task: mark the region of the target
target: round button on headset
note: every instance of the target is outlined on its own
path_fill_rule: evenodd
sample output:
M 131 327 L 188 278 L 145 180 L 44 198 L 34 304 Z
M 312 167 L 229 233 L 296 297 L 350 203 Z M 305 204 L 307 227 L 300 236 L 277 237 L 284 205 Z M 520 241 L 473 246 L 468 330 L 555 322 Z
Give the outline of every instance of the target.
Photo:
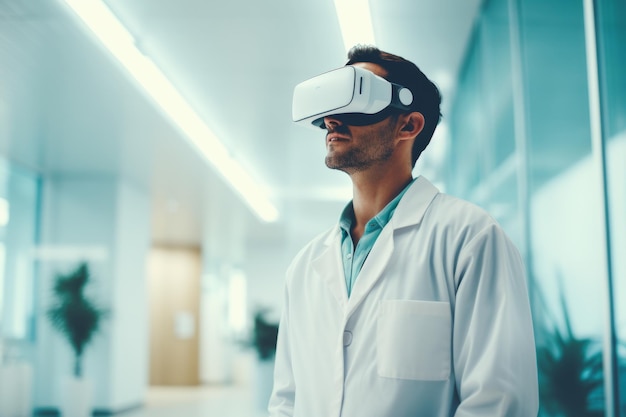
M 398 97 L 400 101 L 403 105 L 408 106 L 412 103 L 413 99 L 413 95 L 411 91 L 407 88 L 402 88 L 398 93 Z

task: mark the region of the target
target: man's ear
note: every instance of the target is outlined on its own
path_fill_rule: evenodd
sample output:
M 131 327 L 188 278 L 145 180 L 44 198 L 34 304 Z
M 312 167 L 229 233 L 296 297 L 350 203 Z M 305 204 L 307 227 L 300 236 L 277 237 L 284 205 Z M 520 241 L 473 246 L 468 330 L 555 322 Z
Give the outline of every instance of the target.
M 413 112 L 401 115 L 399 118 L 400 123 L 400 128 L 399 133 L 400 139 L 412 139 L 416 137 L 423 130 L 425 122 L 424 118 L 422 114 L 418 112 Z

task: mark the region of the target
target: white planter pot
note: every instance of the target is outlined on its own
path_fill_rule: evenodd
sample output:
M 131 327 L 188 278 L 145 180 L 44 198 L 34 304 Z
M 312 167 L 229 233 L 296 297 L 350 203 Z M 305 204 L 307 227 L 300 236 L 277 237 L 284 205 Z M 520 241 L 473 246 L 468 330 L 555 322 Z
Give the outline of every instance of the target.
M 254 385 L 255 402 L 260 410 L 267 410 L 269 401 L 273 388 L 274 366 L 274 359 L 269 360 L 256 360 L 255 365 L 255 376 L 253 381 Z
M 91 417 L 92 413 L 93 384 L 90 379 L 70 377 L 66 377 L 62 380 L 61 387 L 61 403 L 60 405 L 61 417 Z
M 20 362 L 9 364 L 4 366 L 0 366 L 0 417 L 27 417 L 32 415 L 32 367 L 27 363 Z

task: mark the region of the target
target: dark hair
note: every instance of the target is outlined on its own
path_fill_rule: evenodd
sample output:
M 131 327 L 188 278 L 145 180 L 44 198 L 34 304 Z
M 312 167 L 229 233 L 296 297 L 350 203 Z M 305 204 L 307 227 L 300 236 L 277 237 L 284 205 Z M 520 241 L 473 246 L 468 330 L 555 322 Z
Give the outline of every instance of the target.
M 362 62 L 367 62 L 377 64 L 384 68 L 387 72 L 386 80 L 401 85 L 410 89 L 415 97 L 410 109 L 421 113 L 426 121 L 423 129 L 416 138 L 412 150 L 412 161 L 413 167 L 421 153 L 429 143 L 441 117 L 440 109 L 441 95 L 436 85 L 426 77 L 424 73 L 413 63 L 399 56 L 382 51 L 372 45 L 355 45 L 348 53 L 348 61 L 346 65 Z

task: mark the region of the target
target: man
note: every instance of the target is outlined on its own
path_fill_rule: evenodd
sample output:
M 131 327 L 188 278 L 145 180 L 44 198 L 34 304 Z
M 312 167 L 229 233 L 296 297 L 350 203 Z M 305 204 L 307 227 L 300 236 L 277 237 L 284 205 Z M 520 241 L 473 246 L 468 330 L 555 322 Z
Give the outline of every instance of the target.
M 358 46 L 349 51 L 348 69 L 320 76 L 319 85 L 294 95 L 294 115 L 300 111 L 326 130 L 327 166 L 347 172 L 353 183 L 353 200 L 342 213 L 338 225 L 309 243 L 296 257 L 287 272 L 284 303 L 279 332 L 274 387 L 269 407 L 271 417 L 363 417 L 536 416 L 538 411 L 536 360 L 530 310 L 522 262 L 518 252 L 496 222 L 484 211 L 464 201 L 442 194 L 423 177 L 412 178 L 413 165 L 431 138 L 440 117 L 440 95 L 435 85 L 411 62 L 369 46 Z M 368 100 L 388 105 L 376 114 L 353 102 L 343 109 L 307 114 L 309 104 L 298 102 L 304 96 L 323 105 L 325 97 L 314 96 L 319 90 L 331 95 L 341 86 L 340 73 L 353 78 L 352 72 L 362 78 L 355 82 L 354 90 L 360 90 L 364 82 L 390 86 L 394 94 L 373 100 L 374 86 Z

